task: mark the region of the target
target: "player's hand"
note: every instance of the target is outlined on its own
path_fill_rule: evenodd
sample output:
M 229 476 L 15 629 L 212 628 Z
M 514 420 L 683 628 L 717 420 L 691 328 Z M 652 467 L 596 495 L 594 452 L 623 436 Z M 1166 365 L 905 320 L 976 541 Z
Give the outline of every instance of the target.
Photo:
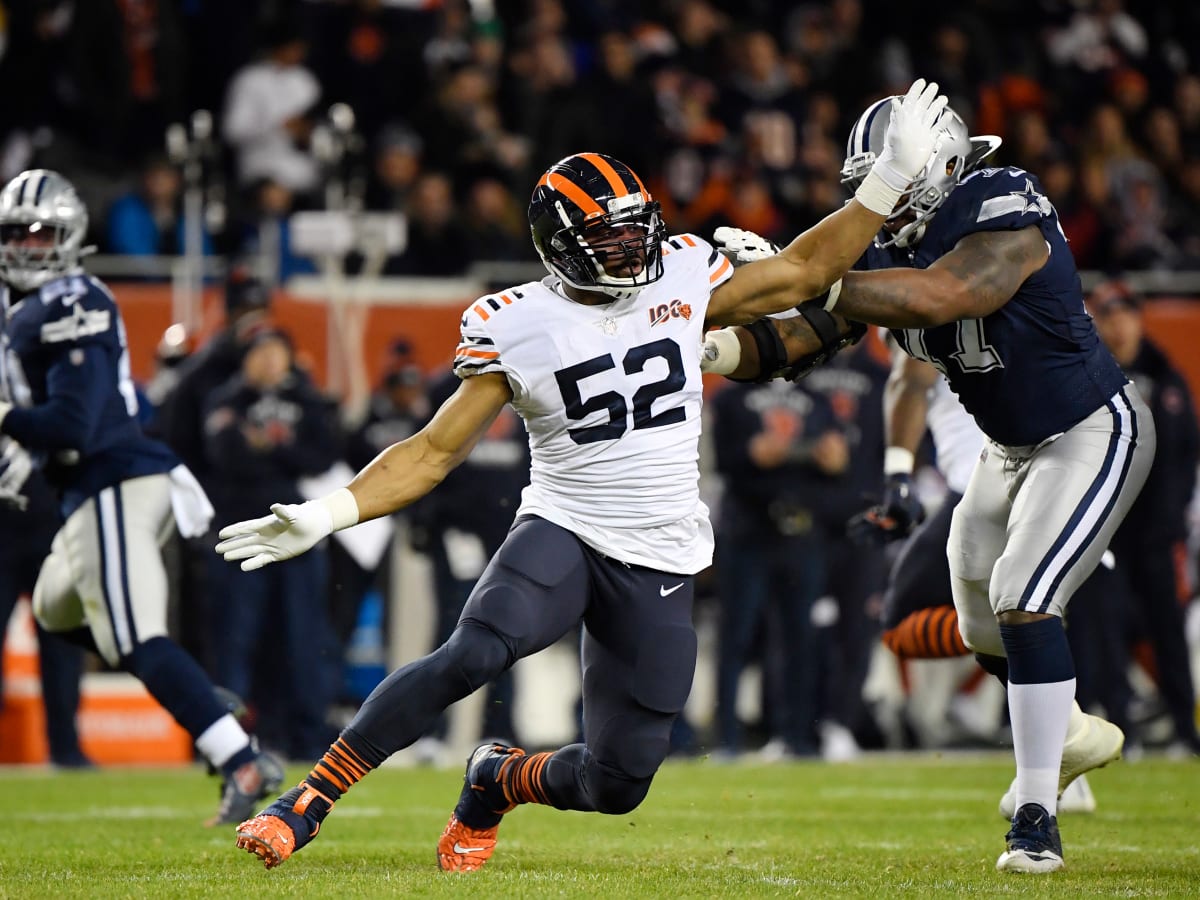
M 909 184 L 924 170 L 934 149 L 939 130 L 935 127 L 948 101 L 944 95 L 938 95 L 938 84 L 934 82 L 926 83 L 924 79 L 916 79 L 903 99 L 892 99 L 889 126 L 886 133 L 883 148 L 874 166 L 886 182 L 895 187 Z
M 275 504 L 271 506 L 272 514 L 261 518 L 243 521 L 225 527 L 219 533 L 220 540 L 215 549 L 228 561 L 241 560 L 242 571 L 254 571 L 270 563 L 289 559 L 305 552 L 332 532 L 334 523 L 328 507 L 317 500 L 298 504 Z
M 14 440 L 5 438 L 3 445 L 3 449 L 0 453 L 0 502 L 24 511 L 28 505 L 28 498 L 22 493 L 33 469 L 32 459 L 27 450 Z
M 910 476 L 905 474 L 895 474 L 888 477 L 882 502 L 849 519 L 847 526 L 847 534 L 854 542 L 864 545 L 881 545 L 907 536 L 925 519 L 925 509 L 915 494 Z
M 777 245 L 756 233 L 747 230 L 725 226 L 714 229 L 713 238 L 716 246 L 731 262 L 736 267 L 751 262 L 767 258 L 779 253 L 780 249 Z

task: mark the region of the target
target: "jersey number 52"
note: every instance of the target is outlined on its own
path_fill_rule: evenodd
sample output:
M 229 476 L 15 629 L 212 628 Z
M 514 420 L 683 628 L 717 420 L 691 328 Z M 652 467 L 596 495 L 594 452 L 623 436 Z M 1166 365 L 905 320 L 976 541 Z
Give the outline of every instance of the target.
M 579 383 L 586 378 L 617 367 L 611 354 L 604 354 L 557 371 L 555 377 L 564 402 L 566 414 L 571 420 L 581 420 L 592 413 L 607 409 L 610 420 L 600 424 L 568 429 L 568 433 L 577 445 L 620 438 L 629 428 L 629 403 L 623 394 L 611 390 L 583 399 Z M 642 385 L 632 395 L 633 429 L 650 428 L 682 422 L 686 414 L 682 407 L 676 407 L 654 414 L 651 406 L 656 399 L 681 390 L 687 382 L 679 345 L 671 339 L 662 339 L 628 349 L 622 360 L 622 367 L 627 376 L 642 372 L 650 359 L 660 358 L 666 361 L 668 369 L 666 376 L 657 381 Z

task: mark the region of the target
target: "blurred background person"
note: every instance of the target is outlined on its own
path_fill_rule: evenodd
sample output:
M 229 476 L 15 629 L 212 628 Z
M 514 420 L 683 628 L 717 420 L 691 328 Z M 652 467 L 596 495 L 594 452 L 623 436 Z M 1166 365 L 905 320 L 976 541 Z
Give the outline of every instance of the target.
M 31 596 L 42 563 L 49 553 L 52 540 L 61 524 L 56 497 L 40 471 L 32 470 L 16 495 L 0 495 L 0 652 L 9 620 L 20 597 Z M 54 766 L 62 768 L 91 768 L 93 764 L 80 747 L 76 718 L 80 700 L 80 685 L 85 665 L 85 650 L 46 630 L 35 621 L 42 693 L 50 760 Z M 3 701 L 3 672 L 0 666 L 0 705 Z
M 764 687 L 762 717 L 768 740 L 762 752 L 769 759 L 813 756 L 820 750 L 817 732 L 819 654 L 812 614 L 813 605 L 826 587 L 825 543 L 822 538 L 816 495 L 822 482 L 841 476 L 848 464 L 848 447 L 827 399 L 802 383 L 776 382 L 726 386 L 714 397 L 712 433 L 723 491 L 716 533 L 716 582 L 720 605 L 717 686 L 717 744 L 723 756 L 735 756 L 743 750 L 737 704 L 740 676 L 755 647 L 760 647 Z
M 1084 658 L 1093 677 L 1081 683 L 1081 698 L 1102 703 L 1114 721 L 1126 728 L 1131 752 L 1137 752 L 1139 727 L 1122 701 L 1130 696 L 1121 660 L 1128 659 L 1131 641 L 1144 641 L 1152 652 L 1143 656 L 1164 711 L 1171 723 L 1171 745 L 1176 752 L 1200 754 L 1200 738 L 1196 731 L 1194 686 L 1185 631 L 1185 598 L 1180 581 L 1182 549 L 1187 536 L 1187 510 L 1195 488 L 1200 451 L 1200 432 L 1187 382 L 1159 347 L 1145 336 L 1141 311 L 1142 298 L 1119 280 L 1098 285 L 1086 301 L 1102 340 L 1148 402 L 1158 436 L 1158 448 L 1146 484 L 1109 546 L 1116 561 L 1110 572 L 1100 573 L 1100 584 L 1089 582 L 1087 602 L 1077 604 L 1067 634 Z
M 257 712 L 257 731 L 262 741 L 290 758 L 305 758 L 327 743 L 333 732 L 325 717 L 334 698 L 341 663 L 327 611 L 327 556 L 321 547 L 308 559 L 298 559 L 273 568 L 248 573 L 235 566 L 213 566 L 209 572 L 215 675 L 221 684 L 248 701 Z M 265 328 L 255 333 L 246 344 L 239 372 L 211 394 L 204 418 L 204 447 L 209 463 L 211 495 L 218 522 L 234 521 L 266 502 L 303 503 L 299 480 L 324 473 L 340 455 L 339 435 L 332 407 L 294 363 L 292 339 L 279 329 Z

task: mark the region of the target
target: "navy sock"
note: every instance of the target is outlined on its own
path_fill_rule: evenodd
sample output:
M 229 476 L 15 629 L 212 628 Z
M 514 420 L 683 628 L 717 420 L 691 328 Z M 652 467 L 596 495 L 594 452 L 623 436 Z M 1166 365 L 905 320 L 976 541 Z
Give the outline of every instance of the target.
M 1074 678 L 1075 672 L 1068 642 L 1061 619 L 1056 616 L 1032 622 L 1016 625 L 1000 624 L 1000 631 L 1007 658 L 1008 677 L 1011 684 L 1032 684 L 1064 682 Z

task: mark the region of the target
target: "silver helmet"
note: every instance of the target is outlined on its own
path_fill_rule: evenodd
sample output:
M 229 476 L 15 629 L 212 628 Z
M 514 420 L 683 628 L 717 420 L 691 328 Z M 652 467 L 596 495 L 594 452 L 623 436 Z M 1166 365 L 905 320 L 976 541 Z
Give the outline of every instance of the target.
M 883 247 L 894 245 L 905 247 L 915 244 L 923 237 L 929 221 L 964 175 L 971 171 L 1000 146 L 1001 138 L 990 135 L 970 137 L 964 119 L 947 106 L 938 120 L 939 133 L 934 150 L 925 168 L 914 180 L 887 221 L 891 223 L 904 222 L 894 232 L 888 228 L 877 244 Z M 891 102 L 899 97 L 886 97 L 870 105 L 857 120 L 847 141 L 846 155 L 841 172 L 841 181 L 855 189 L 862 183 L 882 149 L 891 117 Z
M 33 169 L 20 173 L 0 191 L 0 278 L 19 291 L 31 291 L 64 274 L 78 269 L 80 257 L 88 251 L 82 246 L 88 227 L 87 209 L 68 180 L 56 172 L 44 169 Z

